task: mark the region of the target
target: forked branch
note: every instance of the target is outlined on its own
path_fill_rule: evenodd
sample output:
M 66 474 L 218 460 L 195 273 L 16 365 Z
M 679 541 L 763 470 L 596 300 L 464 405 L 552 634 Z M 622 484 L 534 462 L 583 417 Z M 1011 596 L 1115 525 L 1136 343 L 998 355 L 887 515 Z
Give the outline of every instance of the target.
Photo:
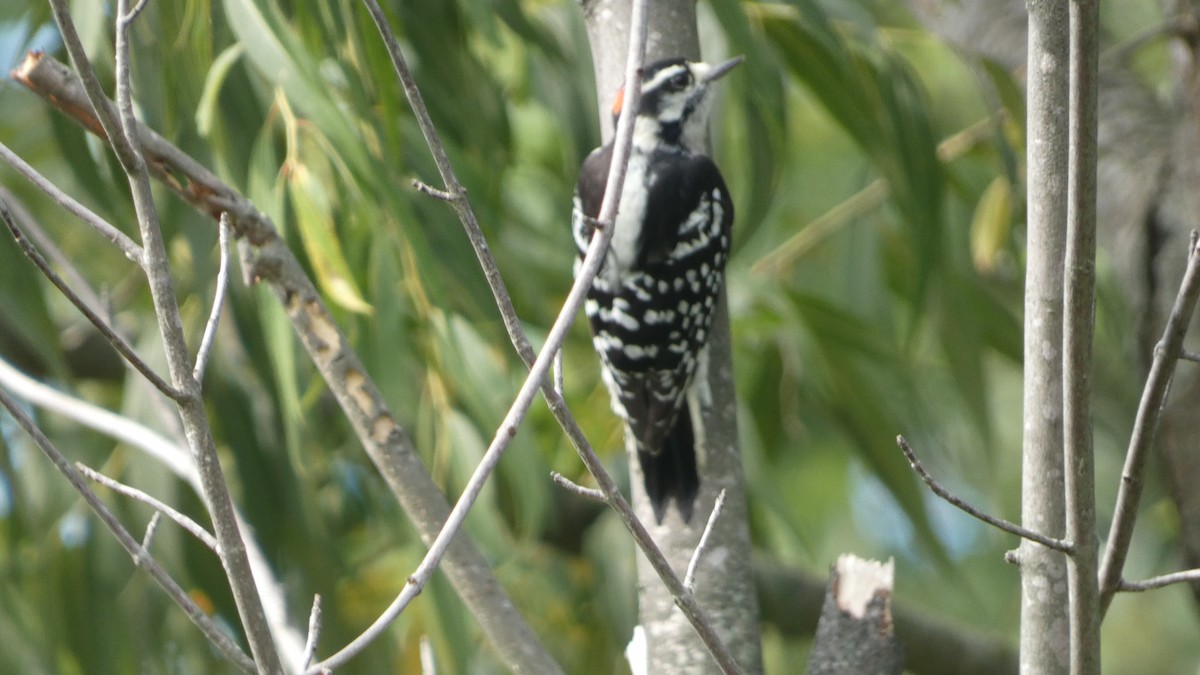
M 992 516 L 973 506 L 964 500 L 952 494 L 933 477 L 920 461 L 904 436 L 897 436 L 897 443 L 911 466 L 931 490 L 939 497 L 973 517 L 1006 532 L 1070 555 L 1073 551 L 1073 545 L 1067 541 L 1047 536 L 1003 519 Z
M 1161 339 L 1157 346 L 1139 405 L 1130 439 L 1115 509 L 1099 574 L 1101 613 L 1106 611 L 1115 593 L 1121 589 L 1123 568 L 1130 546 L 1143 486 L 1146 464 L 1177 362 L 1183 355 L 1183 339 L 1194 314 L 1200 293 L 1200 246 L 1197 236 L 1193 231 L 1189 248 L 1187 267 Z

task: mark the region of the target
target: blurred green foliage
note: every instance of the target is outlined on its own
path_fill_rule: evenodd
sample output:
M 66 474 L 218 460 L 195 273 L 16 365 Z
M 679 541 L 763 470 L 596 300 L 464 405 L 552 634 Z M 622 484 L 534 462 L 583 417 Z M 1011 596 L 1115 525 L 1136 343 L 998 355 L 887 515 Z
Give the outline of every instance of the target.
M 1020 580 L 1001 558 L 1015 542 L 948 510 L 919 487 L 893 443 L 906 434 L 937 475 L 976 504 L 1014 519 L 1019 512 L 1023 110 L 1018 85 L 1001 66 L 953 50 L 890 2 L 713 2 L 701 5 L 702 34 L 714 53 L 746 53 L 747 65 L 725 83 L 714 129 L 716 152 L 739 209 L 729 283 L 742 434 L 756 546 L 765 556 L 820 572 L 842 551 L 897 559 L 899 596 L 957 622 L 1009 637 L 1016 643 Z M 359 4 L 273 0 L 151 2 L 135 26 L 134 85 L 141 118 L 243 191 L 286 232 L 438 482 L 453 497 L 464 484 L 523 378 L 473 254 L 450 208 L 409 187 L 437 175 L 372 25 Z M 487 235 L 526 329 L 538 344 L 569 288 L 573 250 L 567 224 L 576 167 L 599 139 L 587 43 L 577 6 L 562 0 L 418 2 L 385 3 L 439 131 Z M 235 284 L 206 382 L 209 410 L 234 492 L 288 591 L 293 616 L 300 625 L 315 592 L 326 598 L 321 654 L 352 639 L 390 601 L 425 550 L 383 487 L 268 292 Z M 0 672 L 227 672 L 200 636 L 103 532 L 7 420 L 0 427 Z M 539 406 L 528 419 L 469 520 L 469 530 L 549 648 L 570 673 L 624 672 L 621 651 L 636 620 L 632 547 L 616 520 L 553 486 L 552 469 L 587 483 L 577 459 L 548 413 Z M 91 347 L 83 321 L 41 281 L 10 240 L 0 237 L 0 353 L 23 370 L 158 428 L 164 420 L 107 351 Z M 0 82 L 0 141 L 128 233 L 136 230 L 124 180 L 108 152 L 25 90 Z M 109 301 L 116 321 L 156 360 L 157 336 L 145 283 L 127 261 L 4 166 L 0 185 L 14 193 Z M 1200 657 L 1194 613 L 1180 590 L 1119 599 L 1106 626 L 1108 673 L 1182 673 Z M 446 673 L 500 671 L 450 587 L 439 577 L 389 634 L 345 672 L 418 672 L 417 640 L 428 634 Z M 159 201 L 187 331 L 199 342 L 218 261 L 214 224 L 164 193 Z M 40 421 L 70 455 L 146 489 L 204 521 L 197 496 L 130 449 L 44 414 Z M 1136 390 L 1129 334 L 1108 328 L 1096 347 L 1113 387 L 1098 392 L 1100 409 L 1116 411 L 1098 438 L 1101 485 L 1112 491 Z M 576 329 L 565 351 L 567 398 L 592 441 L 621 476 L 625 459 L 584 328 Z M 223 620 L 236 617 L 217 560 L 203 547 L 166 525 L 155 540 L 155 554 Z M 0 54 L 7 69 L 27 47 L 61 52 L 45 5 L 10 1 L 0 8 Z M 1152 487 L 1131 565 L 1146 572 L 1170 569 L 1174 523 Z M 110 3 L 76 0 L 73 10 L 103 81 L 112 89 Z M 766 625 L 768 671 L 787 672 L 806 657 L 806 639 L 783 635 Z M 1102 321 L 1120 325 L 1120 290 L 1102 279 Z M 147 508 L 107 495 L 134 532 L 145 526 Z M 1102 518 L 1112 494 L 1101 491 Z

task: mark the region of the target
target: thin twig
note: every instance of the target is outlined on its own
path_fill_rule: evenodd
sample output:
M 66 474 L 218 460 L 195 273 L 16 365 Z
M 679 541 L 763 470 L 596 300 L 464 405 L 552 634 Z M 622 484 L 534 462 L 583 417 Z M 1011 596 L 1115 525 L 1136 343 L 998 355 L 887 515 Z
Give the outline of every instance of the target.
M 0 157 L 18 172 L 66 210 L 80 219 L 117 246 L 128 259 L 140 265 L 142 264 L 142 248 L 128 236 L 113 225 L 61 190 L 2 143 L 0 143 Z
M 146 504 L 158 512 L 163 514 L 194 536 L 215 553 L 218 552 L 216 538 L 202 526 L 194 520 L 146 492 L 120 482 L 97 471 L 77 461 L 74 466 L 84 475 L 96 482 L 116 492 Z
M 35 405 L 49 410 L 123 443 L 139 449 L 153 459 L 167 467 L 173 474 L 193 487 L 197 494 L 202 494 L 195 470 L 185 450 L 157 432 L 143 425 L 77 398 L 30 378 L 0 357 L 0 387 L 8 390 Z
M 109 304 L 95 291 L 71 258 L 65 254 L 55 241 L 12 192 L 0 185 L 0 202 L 7 202 L 11 214 L 34 245 L 52 264 L 57 267 L 86 304 L 103 316 L 108 323 L 117 328 L 109 310 Z
M 710 535 L 723 510 L 726 494 L 724 487 L 717 496 L 704 530 L 689 562 L 683 582 L 684 587 L 690 593 L 694 593 L 695 579 L 695 574 L 701 559 L 706 551 Z
M 132 8 L 126 16 L 120 18 L 119 21 L 126 26 L 131 25 L 138 17 L 148 4 L 148 0 L 138 0 L 137 4 Z
M 148 523 L 141 543 L 142 549 L 148 553 L 151 547 L 153 538 L 162 519 L 162 511 L 155 511 L 152 515 Z M 78 462 L 76 466 L 81 466 Z
M 1144 478 L 1146 462 L 1157 431 L 1161 413 L 1187 329 L 1195 312 L 1200 292 L 1200 245 L 1193 234 L 1190 246 L 1187 266 L 1177 295 L 1163 331 L 1163 336 L 1156 348 L 1135 419 L 1109 533 L 1099 575 L 1101 613 L 1105 612 L 1119 586 L 1137 517 Z
M 397 40 L 376 0 L 363 0 L 365 5 L 381 35 L 399 81 L 428 146 L 445 188 L 441 191 L 418 181 L 413 182 L 417 189 L 450 203 L 458 215 L 491 289 L 510 338 L 527 367 L 533 365 L 535 353 L 524 333 L 512 302 L 475 214 L 467 198 L 465 189 L 459 181 L 426 107 L 420 92 L 404 58 Z
M 128 171 L 130 166 L 132 150 L 124 138 L 116 111 L 104 104 L 106 97 L 104 90 L 97 77 L 71 17 L 69 9 L 65 0 L 49 0 L 50 6 L 64 44 L 90 101 L 105 138 L 116 153 L 122 165 Z
M 567 490 L 583 497 L 606 503 L 609 501 L 603 491 L 593 488 L 587 488 L 572 481 L 568 478 L 560 473 L 556 471 L 551 473 L 551 477 L 554 482 Z
M 33 440 L 43 453 L 66 479 L 129 555 L 137 566 L 147 571 L 154 580 L 224 656 L 246 672 L 256 672 L 255 664 L 232 640 L 191 598 L 123 526 L 119 520 L 90 488 L 83 477 L 60 450 L 50 441 L 29 416 L 4 390 L 0 388 L 0 403 Z
M 301 668 L 308 668 L 315 656 L 319 640 L 319 636 L 322 626 L 322 618 L 321 596 L 316 593 L 313 600 L 308 625 L 308 633 L 302 656 L 301 663 Z
M 911 466 L 926 484 L 935 494 L 959 509 L 976 518 L 999 529 L 1058 551 L 1071 554 L 1074 547 L 1070 542 L 1050 537 L 999 518 L 987 514 L 952 494 L 937 482 L 919 460 L 906 439 L 902 436 L 897 436 L 897 443 Z
M 0 201 L 7 201 L 11 212 L 24 232 L 39 250 L 63 275 L 84 303 L 100 316 L 120 335 L 128 341 L 128 337 L 120 328 L 112 310 L 112 303 L 106 294 L 102 295 L 94 289 L 72 259 L 65 254 L 57 244 L 14 194 L 0 186 Z M 179 444 L 186 445 L 184 435 L 177 411 L 169 399 L 151 391 L 155 385 L 143 378 L 135 378 L 138 387 L 150 394 L 147 398 L 163 425 L 171 431 Z M 121 358 L 121 366 L 136 372 L 132 364 Z
M 1200 582 L 1200 568 L 1182 571 L 1153 577 L 1139 581 L 1120 580 L 1118 590 L 1122 592 L 1142 592 L 1180 583 L 1193 583 Z
M 136 352 L 133 348 L 108 322 L 89 306 L 49 265 L 43 256 L 26 236 L 4 201 L 0 199 L 0 216 L 12 236 L 23 252 L 52 284 L 84 315 L 122 356 L 157 389 L 169 398 L 178 399 L 183 395 L 153 370 Z
M 230 260 L 230 248 L 232 233 L 228 212 L 221 214 L 219 225 L 219 244 L 220 258 L 219 267 L 211 312 L 205 328 L 193 371 L 193 378 L 198 384 L 202 384 L 204 374 L 216 333 L 228 287 Z
M 422 193 L 442 201 L 453 202 L 457 199 L 456 195 L 444 190 L 441 190 L 417 179 L 413 179 L 412 184 L 415 189 Z

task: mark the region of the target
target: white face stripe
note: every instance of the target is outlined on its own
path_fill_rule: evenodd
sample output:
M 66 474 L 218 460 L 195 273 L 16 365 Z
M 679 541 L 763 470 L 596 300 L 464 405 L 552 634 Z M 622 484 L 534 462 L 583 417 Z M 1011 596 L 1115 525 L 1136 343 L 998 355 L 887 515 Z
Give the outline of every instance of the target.
M 675 64 L 662 69 L 656 73 L 653 78 L 643 83 L 642 88 L 643 93 L 654 90 L 673 77 L 683 72 L 687 72 L 688 68 L 686 64 Z

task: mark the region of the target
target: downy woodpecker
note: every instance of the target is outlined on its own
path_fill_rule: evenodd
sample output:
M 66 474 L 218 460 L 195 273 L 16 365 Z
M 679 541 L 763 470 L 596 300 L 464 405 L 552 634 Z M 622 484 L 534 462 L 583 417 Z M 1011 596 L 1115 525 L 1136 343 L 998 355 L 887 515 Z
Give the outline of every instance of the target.
M 656 62 L 643 68 L 640 105 L 636 113 L 632 149 L 610 246 L 602 266 L 591 287 L 585 307 L 614 412 L 624 421 L 634 441 L 647 493 L 659 523 L 673 499 L 683 519 L 689 521 L 699 486 L 695 442 L 687 397 L 709 334 L 729 252 L 734 207 L 722 176 L 711 158 L 705 154 L 710 85 L 742 61 L 740 57 L 714 65 L 675 58 Z M 592 237 L 611 164 L 614 146 L 610 143 L 593 151 L 582 165 L 574 198 L 573 230 L 581 261 Z M 621 110 L 622 91 L 614 104 L 614 119 Z

